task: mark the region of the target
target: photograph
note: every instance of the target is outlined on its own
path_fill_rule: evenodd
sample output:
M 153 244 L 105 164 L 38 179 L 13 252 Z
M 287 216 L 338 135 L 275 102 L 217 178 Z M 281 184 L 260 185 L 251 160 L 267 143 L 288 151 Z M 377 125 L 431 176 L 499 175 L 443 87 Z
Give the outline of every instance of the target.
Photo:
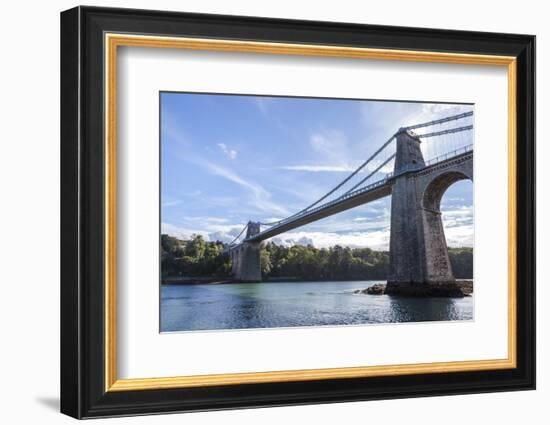
M 159 93 L 160 201 L 159 245 L 160 267 L 160 332 L 168 332 L 363 325 L 474 320 L 474 104 L 403 100 L 357 99 L 163 91 Z

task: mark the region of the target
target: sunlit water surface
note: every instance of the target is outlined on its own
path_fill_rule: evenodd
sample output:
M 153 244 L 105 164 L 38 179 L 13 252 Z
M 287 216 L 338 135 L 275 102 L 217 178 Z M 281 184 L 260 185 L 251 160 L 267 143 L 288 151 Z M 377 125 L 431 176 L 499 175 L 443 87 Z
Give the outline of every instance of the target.
M 177 331 L 237 329 L 337 325 L 431 321 L 473 320 L 473 298 L 399 298 L 382 295 L 354 294 L 355 289 L 363 289 L 381 281 L 355 281 L 351 282 L 281 282 L 249 284 L 251 283 L 180 285 L 161 285 L 161 332 Z

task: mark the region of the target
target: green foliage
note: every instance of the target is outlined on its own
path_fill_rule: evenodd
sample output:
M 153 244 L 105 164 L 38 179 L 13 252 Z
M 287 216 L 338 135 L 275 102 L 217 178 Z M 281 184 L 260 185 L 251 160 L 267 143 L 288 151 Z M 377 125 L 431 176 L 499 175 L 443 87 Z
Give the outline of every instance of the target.
M 448 248 L 452 269 L 455 277 L 461 279 L 473 279 L 473 248 Z
M 261 272 L 263 276 L 268 276 L 270 273 L 272 269 L 272 265 L 269 251 L 262 249 L 260 252 L 260 256 Z
M 387 274 L 388 260 L 388 253 L 373 251 L 367 248 L 354 248 L 336 246 L 328 248 L 317 249 L 310 245 L 306 246 L 297 245 L 290 247 L 279 246 L 268 242 L 262 249 L 269 257 L 271 265 L 271 272 L 263 277 L 274 278 L 294 278 L 308 280 L 340 280 L 385 279 Z
M 223 255 L 224 244 L 218 241 L 214 242 L 206 242 L 201 235 L 193 235 L 192 239 L 183 241 L 168 235 L 163 234 L 161 237 L 161 273 L 163 277 L 171 277 L 192 276 L 194 277 L 205 276 L 209 277 L 216 276 L 224 277 L 230 274 L 231 267 L 229 257 Z
M 268 242 L 262 246 L 260 253 L 261 270 L 264 278 L 315 280 L 386 280 L 389 263 L 389 253 L 385 251 L 375 251 L 369 248 L 353 248 L 337 246 L 318 249 L 310 245 L 306 246 L 296 245 L 289 248 Z M 231 267 L 229 256 L 223 254 L 224 243 L 220 242 L 206 242 L 202 236 L 196 235 L 185 241 L 163 234 L 161 238 L 161 268 L 163 277 L 230 277 Z M 449 254 L 454 275 L 458 278 L 473 278 L 473 248 L 449 248 Z

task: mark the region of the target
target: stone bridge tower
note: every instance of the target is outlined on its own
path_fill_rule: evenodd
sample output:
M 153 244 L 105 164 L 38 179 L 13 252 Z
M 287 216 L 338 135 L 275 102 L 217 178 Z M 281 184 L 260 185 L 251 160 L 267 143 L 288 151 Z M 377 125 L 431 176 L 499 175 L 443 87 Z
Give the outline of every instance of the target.
M 462 293 L 456 283 L 450 263 L 440 211 L 440 201 L 447 188 L 456 181 L 464 179 L 473 179 L 472 160 L 458 160 L 454 163 L 444 164 L 434 168 L 426 167 L 420 147 L 421 141 L 413 132 L 403 130 L 396 137 L 396 154 L 392 190 L 390 248 L 390 265 L 386 293 L 390 295 L 453 296 Z
M 232 274 L 234 279 L 243 282 L 261 282 L 260 248 L 261 242 L 244 242 L 230 251 L 232 266 Z M 256 235 L 260 232 L 260 223 L 248 222 L 247 229 L 246 238 Z

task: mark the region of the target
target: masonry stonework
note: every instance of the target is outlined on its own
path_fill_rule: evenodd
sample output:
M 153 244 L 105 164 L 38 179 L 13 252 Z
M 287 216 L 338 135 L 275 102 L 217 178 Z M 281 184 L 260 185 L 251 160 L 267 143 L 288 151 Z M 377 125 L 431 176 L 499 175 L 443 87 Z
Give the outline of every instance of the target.
M 244 242 L 235 248 L 231 250 L 230 253 L 232 264 L 232 274 L 234 279 L 243 282 L 260 282 L 262 278 L 261 273 L 260 254 L 261 242 Z M 249 222 L 247 229 L 246 238 L 256 235 L 260 232 L 260 227 L 259 223 Z
M 472 158 L 467 156 L 433 167 L 426 167 L 420 148 L 420 139 L 411 132 L 403 131 L 396 138 L 397 145 L 392 192 L 392 201 L 390 243 L 390 264 L 386 294 L 392 295 L 431 296 L 460 296 L 462 292 L 456 283 L 452 270 L 448 253 L 440 209 L 440 201 L 447 188 L 455 182 L 464 179 L 473 180 Z

